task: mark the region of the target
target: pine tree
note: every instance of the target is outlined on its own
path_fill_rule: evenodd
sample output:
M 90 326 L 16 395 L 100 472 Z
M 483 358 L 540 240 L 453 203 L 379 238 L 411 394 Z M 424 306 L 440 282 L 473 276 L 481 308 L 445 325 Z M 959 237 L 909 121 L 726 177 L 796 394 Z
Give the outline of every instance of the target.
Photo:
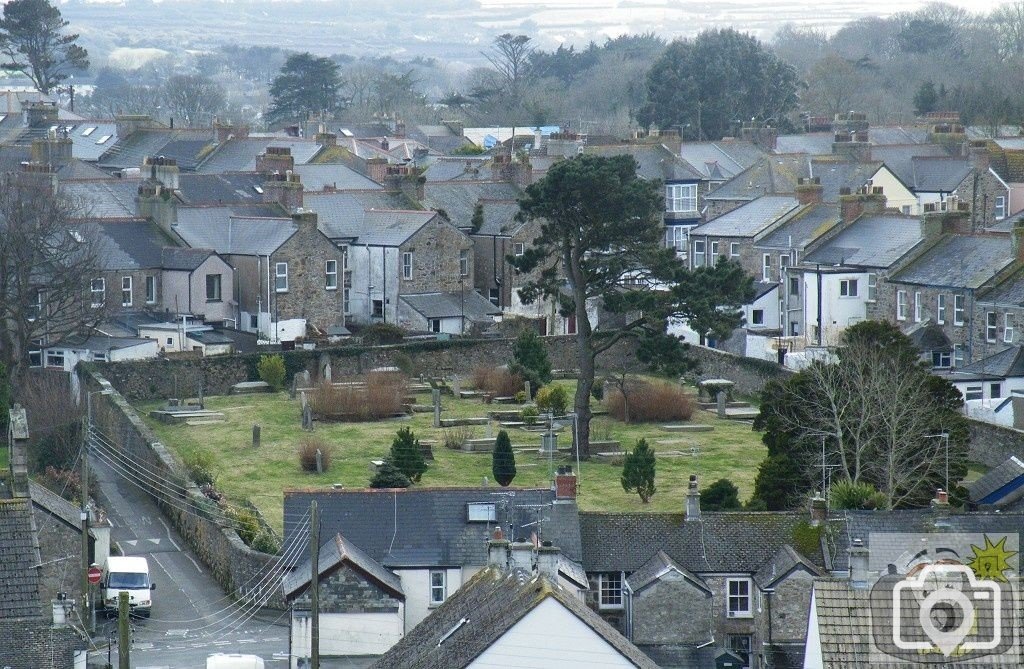
M 531 329 L 524 329 L 516 338 L 513 349 L 513 356 L 515 363 L 526 369 L 531 371 L 536 378 L 542 384 L 549 384 L 552 379 L 551 365 L 544 345 L 537 333 Z
M 510 485 L 517 473 L 515 462 L 514 453 L 512 449 L 511 442 L 507 432 L 503 430 L 498 432 L 492 457 L 492 473 L 495 481 L 504 487 Z
M 654 450 L 649 447 L 645 439 L 639 439 L 632 452 L 626 454 L 623 466 L 623 472 L 621 478 L 621 483 L 625 492 L 636 492 L 640 497 L 643 503 L 647 503 L 656 491 L 655 480 L 656 459 Z
M 393 465 L 413 482 L 419 482 L 423 473 L 428 469 L 418 440 L 407 426 L 398 431 L 391 448 L 389 460 Z
M 474 207 L 473 213 L 471 219 L 471 228 L 473 233 L 478 233 L 481 229 L 484 223 L 484 212 L 482 203 L 478 202 Z
M 369 487 L 378 489 L 383 488 L 408 488 L 411 484 L 411 480 L 390 462 L 385 462 L 377 471 L 369 483 Z

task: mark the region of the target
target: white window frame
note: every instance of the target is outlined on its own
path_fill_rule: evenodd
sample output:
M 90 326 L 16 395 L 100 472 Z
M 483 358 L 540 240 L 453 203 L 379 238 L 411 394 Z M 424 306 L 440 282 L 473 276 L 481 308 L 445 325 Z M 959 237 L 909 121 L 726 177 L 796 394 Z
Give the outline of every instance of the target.
M 949 369 L 952 365 L 952 354 L 948 351 L 932 351 L 932 366 L 936 369 Z
M 666 184 L 666 211 L 672 213 L 697 212 L 697 184 Z
M 104 306 L 105 302 L 105 278 L 99 277 L 91 280 L 90 288 L 91 300 L 91 308 L 100 308 Z
M 798 297 L 800 294 L 800 289 L 801 281 L 799 276 L 791 276 L 789 282 L 789 293 L 791 296 Z
M 223 292 L 222 291 L 222 274 L 211 274 L 206 274 L 206 302 L 218 302 L 222 301 Z M 211 297 L 211 287 L 215 289 Z M 213 281 L 211 285 L 211 280 Z
M 1006 216 L 1006 197 L 1001 195 L 999 196 L 995 196 L 994 205 L 994 218 L 997 220 L 1003 220 Z
M 121 307 L 131 307 L 133 303 L 132 276 L 123 276 L 121 279 Z
M 954 326 L 963 326 L 965 313 L 964 296 L 961 294 L 954 294 L 953 305 L 953 322 Z
M 694 240 L 693 245 L 694 266 L 701 266 L 704 264 L 704 260 L 706 253 L 706 240 L 698 239 L 699 240 Z
M 764 309 L 751 309 L 751 326 L 764 326 Z M 760 315 L 760 319 L 757 318 L 758 313 Z
M 752 666 L 753 648 L 753 639 L 751 634 L 728 634 L 726 637 L 726 646 L 729 651 L 741 657 L 746 662 L 741 669 L 748 669 Z M 735 648 L 734 639 L 746 639 L 746 649 L 741 651 Z
M 621 572 L 607 572 L 598 575 L 598 599 L 599 609 L 604 610 L 620 610 L 624 607 L 623 586 L 623 578 Z
M 63 349 L 55 349 L 45 351 L 45 367 L 50 368 L 58 368 L 63 369 L 65 364 L 65 355 Z
M 513 244 L 513 252 L 514 256 L 523 256 L 525 252 L 525 244 L 521 242 L 517 242 Z
M 914 322 L 920 323 L 923 319 L 923 313 L 922 296 L 920 291 L 915 291 L 914 296 Z
M 412 270 L 413 256 L 412 252 L 403 252 L 401 258 L 402 276 L 403 280 L 408 280 L 412 279 L 413 272 Z
M 896 318 L 900 321 L 905 321 L 907 318 L 907 292 L 904 290 L 898 290 L 896 296 Z
M 746 577 L 738 578 L 727 578 L 725 595 L 726 611 L 727 618 L 751 618 L 753 615 L 753 596 L 751 579 Z M 747 608 L 741 608 L 740 604 L 745 601 Z M 734 585 L 736 586 L 734 595 Z
M 992 311 L 988 311 L 986 314 L 986 341 L 989 343 L 994 343 L 997 341 L 998 331 L 998 321 L 996 312 Z
M 858 279 L 840 279 L 840 288 L 839 293 L 841 298 L 857 298 L 859 295 Z
M 959 344 L 954 344 L 953 349 L 953 353 L 952 366 L 955 368 L 962 366 L 965 360 L 964 350 L 964 346 Z
M 280 293 L 288 292 L 288 262 L 277 262 L 275 265 L 275 292 Z
M 937 295 L 936 304 L 936 324 L 943 325 L 946 321 L 946 295 L 942 293 Z
M 768 253 L 764 253 L 762 261 L 762 280 L 767 282 L 771 280 L 772 260 L 772 255 Z
M 459 261 L 459 272 L 460 276 L 465 277 L 469 276 L 469 254 L 468 250 L 464 249 L 460 250 Z
M 148 274 L 145 278 L 146 293 L 145 298 L 147 304 L 152 304 L 156 303 L 156 277 Z
M 676 250 L 677 254 L 685 254 L 687 243 L 686 227 L 681 225 L 668 225 L 665 229 L 665 242 L 666 248 L 671 248 Z
M 710 242 L 710 257 L 717 257 L 719 254 L 720 242 L 716 240 Z
M 867 292 L 866 301 L 872 303 L 877 302 L 877 274 L 873 273 L 867 273 Z
M 39 318 L 43 311 L 44 298 L 43 295 L 43 290 L 37 288 L 36 293 L 36 299 L 34 304 L 30 305 L 27 313 L 26 320 L 30 322 L 34 322 Z
M 1002 399 L 1002 382 L 991 382 L 989 385 L 989 399 Z
M 443 604 L 447 596 L 447 575 L 446 571 L 442 569 L 429 571 L 428 581 L 429 593 L 429 606 L 434 607 Z
M 337 290 L 338 286 L 338 261 L 333 259 L 325 260 L 325 290 Z
M 1014 336 L 1013 314 L 1009 312 L 1004 312 L 1004 328 L 1003 339 L 1004 343 L 1012 344 Z
M 738 258 L 740 255 L 740 244 L 737 242 L 730 242 L 730 258 Z
M 351 288 L 345 287 L 343 290 L 343 313 L 347 315 L 351 314 Z
M 965 385 L 964 394 L 965 401 L 984 400 L 984 388 L 983 384 Z

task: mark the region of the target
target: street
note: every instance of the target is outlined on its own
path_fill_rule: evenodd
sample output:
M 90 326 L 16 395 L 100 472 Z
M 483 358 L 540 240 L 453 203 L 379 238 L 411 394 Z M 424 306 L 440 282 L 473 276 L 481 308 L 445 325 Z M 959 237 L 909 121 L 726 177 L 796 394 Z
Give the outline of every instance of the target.
M 208 571 L 168 523 L 152 500 L 129 479 L 95 455 L 90 461 L 98 483 L 98 497 L 113 525 L 111 538 L 112 552 L 130 556 L 142 556 L 148 559 L 152 581 L 155 585 L 151 618 L 132 619 L 132 638 L 131 663 L 134 668 L 194 669 L 205 666 L 207 656 L 214 653 L 242 653 L 259 655 L 269 667 L 287 667 L 288 636 L 287 613 L 279 611 L 260 612 L 256 607 L 234 602 L 213 579 Z M 117 665 L 117 621 L 115 611 L 108 616 L 98 612 L 95 641 L 98 649 L 90 654 L 90 664 L 97 663 L 101 666 L 107 661 L 107 639 L 113 639 L 112 662 Z

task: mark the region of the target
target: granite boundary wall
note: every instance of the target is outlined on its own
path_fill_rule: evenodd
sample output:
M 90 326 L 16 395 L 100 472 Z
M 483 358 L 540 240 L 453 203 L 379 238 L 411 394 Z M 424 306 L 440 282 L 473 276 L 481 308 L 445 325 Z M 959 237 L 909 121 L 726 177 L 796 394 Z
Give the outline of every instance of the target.
M 1024 456 L 1024 431 L 1002 426 L 968 419 L 970 439 L 969 452 L 970 460 L 983 464 L 988 467 L 995 467 L 1001 464 L 1012 455 Z
M 99 373 L 88 371 L 83 376 L 84 391 L 111 390 L 111 395 L 93 395 L 93 410 L 94 424 L 127 458 L 126 462 L 137 463 L 132 484 L 144 488 L 182 537 L 208 567 L 216 580 L 225 590 L 236 598 L 251 597 L 258 600 L 267 599 L 266 606 L 282 610 L 287 607 L 277 584 L 271 592 L 262 580 L 279 557 L 255 551 L 244 544 L 236 531 L 230 527 L 220 509 L 199 490 L 183 473 L 183 468 L 143 421 L 116 387 Z

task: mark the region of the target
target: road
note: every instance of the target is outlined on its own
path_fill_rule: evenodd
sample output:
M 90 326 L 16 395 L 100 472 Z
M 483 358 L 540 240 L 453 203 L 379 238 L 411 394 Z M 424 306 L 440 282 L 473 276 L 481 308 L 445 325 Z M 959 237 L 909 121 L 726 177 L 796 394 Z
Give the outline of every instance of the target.
M 152 580 L 156 585 L 150 619 L 133 620 L 133 646 L 130 662 L 135 669 L 196 669 L 204 666 L 208 655 L 214 653 L 240 653 L 260 655 L 268 667 L 286 667 L 288 644 L 287 616 L 279 611 L 259 611 L 233 602 L 163 516 L 152 500 L 127 478 L 94 455 L 90 464 L 98 482 L 98 496 L 113 525 L 111 541 L 124 555 L 143 556 L 148 559 Z M 97 618 L 96 642 L 100 649 L 90 655 L 90 662 L 106 663 L 106 638 L 114 638 L 113 661 L 117 665 L 116 616 L 109 619 L 101 612 Z

